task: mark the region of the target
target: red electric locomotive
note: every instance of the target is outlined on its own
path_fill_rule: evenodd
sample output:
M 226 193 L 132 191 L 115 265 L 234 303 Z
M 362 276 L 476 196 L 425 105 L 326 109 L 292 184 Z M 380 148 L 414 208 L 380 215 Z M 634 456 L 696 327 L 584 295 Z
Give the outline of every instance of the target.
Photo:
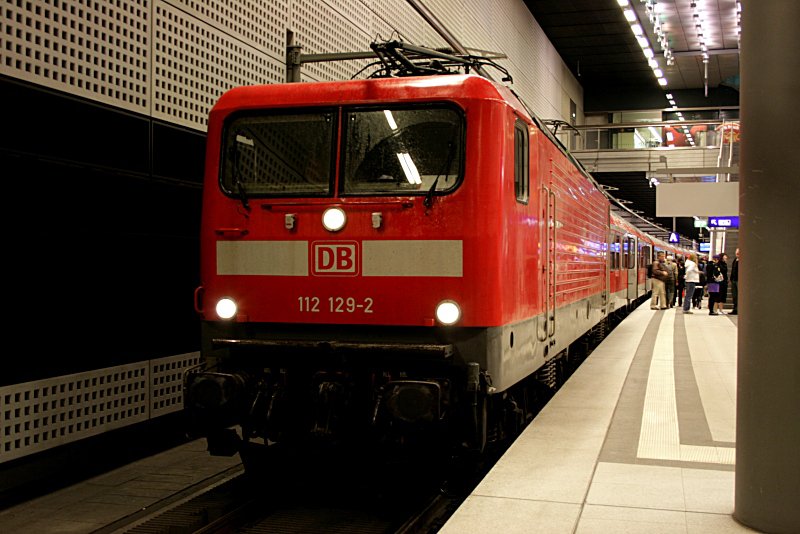
M 202 318 L 203 366 L 187 374 L 185 402 L 195 430 L 207 436 L 211 453 L 230 454 L 254 444 L 293 443 L 316 436 L 407 444 L 442 438 L 479 449 L 506 424 L 524 425 L 535 381 L 570 345 L 618 309 L 645 295 L 644 267 L 650 260 L 644 236 L 611 215 L 609 199 L 510 89 L 474 73 L 242 87 L 226 92 L 210 112 L 201 239 L 201 285 L 196 294 L 196 307 Z

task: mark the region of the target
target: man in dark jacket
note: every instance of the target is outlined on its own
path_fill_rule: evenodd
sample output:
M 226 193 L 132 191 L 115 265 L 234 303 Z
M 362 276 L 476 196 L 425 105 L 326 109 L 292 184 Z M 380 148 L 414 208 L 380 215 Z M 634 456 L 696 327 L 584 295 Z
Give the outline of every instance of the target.
M 732 264 L 730 276 L 731 287 L 733 303 L 733 308 L 729 315 L 738 315 L 738 273 L 740 253 L 740 249 L 736 247 L 735 254 L 735 258 Z

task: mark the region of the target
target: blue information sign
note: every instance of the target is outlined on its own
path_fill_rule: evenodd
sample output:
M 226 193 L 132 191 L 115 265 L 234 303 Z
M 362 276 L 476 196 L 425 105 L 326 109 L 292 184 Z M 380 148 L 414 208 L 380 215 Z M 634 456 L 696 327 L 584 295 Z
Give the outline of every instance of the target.
M 710 252 L 711 244 L 709 243 L 699 243 L 699 251 L 702 252 Z
M 708 217 L 708 227 L 727 228 L 739 228 L 739 216 L 729 216 L 727 217 Z
M 675 232 L 671 232 L 669 236 L 669 240 L 667 240 L 671 243 L 678 243 L 680 242 L 680 238 L 679 234 Z

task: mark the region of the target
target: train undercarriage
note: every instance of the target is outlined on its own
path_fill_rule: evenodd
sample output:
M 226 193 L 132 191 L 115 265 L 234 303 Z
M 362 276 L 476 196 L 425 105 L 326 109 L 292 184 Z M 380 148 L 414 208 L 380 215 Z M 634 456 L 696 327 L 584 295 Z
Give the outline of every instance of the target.
M 269 447 L 287 448 L 369 450 L 371 454 L 389 456 L 418 450 L 448 455 L 483 451 L 488 447 L 505 442 L 519 434 L 605 333 L 607 321 L 602 322 L 532 375 L 504 391 L 494 391 L 491 377 L 479 363 L 462 361 L 457 346 L 469 345 L 470 332 L 443 339 L 428 339 L 377 341 L 355 341 L 344 336 L 326 339 L 293 338 L 289 335 L 277 340 L 263 336 L 223 335 L 234 333 L 209 329 L 205 338 L 206 363 L 186 373 L 184 398 L 192 434 L 206 437 L 211 455 L 241 455 L 246 466 L 261 465 L 257 458 Z

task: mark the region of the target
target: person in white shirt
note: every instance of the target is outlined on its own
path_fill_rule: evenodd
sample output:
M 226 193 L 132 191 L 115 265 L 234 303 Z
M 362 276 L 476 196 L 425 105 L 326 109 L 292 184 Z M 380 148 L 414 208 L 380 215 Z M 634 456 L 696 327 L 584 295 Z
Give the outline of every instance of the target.
M 684 265 L 685 269 L 685 280 L 686 292 L 683 303 L 683 312 L 686 314 L 691 314 L 693 313 L 690 308 L 695 287 L 700 281 L 699 277 L 700 273 L 696 262 L 698 257 L 694 254 L 690 254 Z

